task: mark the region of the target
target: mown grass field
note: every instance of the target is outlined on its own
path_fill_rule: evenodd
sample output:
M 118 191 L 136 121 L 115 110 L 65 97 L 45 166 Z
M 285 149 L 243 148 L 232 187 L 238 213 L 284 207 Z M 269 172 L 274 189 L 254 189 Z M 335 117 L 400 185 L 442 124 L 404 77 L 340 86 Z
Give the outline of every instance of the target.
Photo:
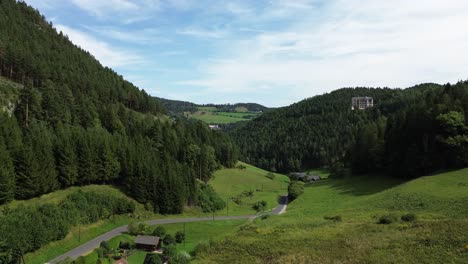
M 290 204 L 285 215 L 271 217 L 264 220 L 259 219 L 235 234 L 214 245 L 211 249 L 197 257 L 196 263 L 378 263 L 468 263 L 468 169 L 457 171 L 419 178 L 408 182 L 376 176 L 365 176 L 348 179 L 329 179 L 307 185 L 304 194 Z M 379 217 L 391 214 L 399 220 L 390 224 L 378 224 Z M 399 217 L 410 212 L 416 214 L 417 220 L 410 222 L 403 222 Z M 324 217 L 340 216 L 342 221 L 325 220 Z
M 228 207 L 224 211 L 226 215 L 229 209 L 229 215 L 252 214 L 256 213 L 252 207 L 254 203 L 263 200 L 267 202 L 267 208 L 271 209 L 277 206 L 278 202 L 278 197 L 281 195 L 287 194 L 287 189 L 289 178 L 286 176 L 279 174 L 274 174 L 275 178 L 273 180 L 266 177 L 268 172 L 250 165 L 243 163 L 239 163 L 240 165 L 244 165 L 245 169 L 240 169 L 236 168 L 230 169 L 223 169 L 215 172 L 214 177 L 210 182 L 210 183 L 218 194 L 228 203 Z M 242 204 L 237 204 L 231 199 L 244 193 L 249 191 L 253 191 L 253 197 L 242 197 Z M 218 212 L 217 215 L 222 214 L 222 212 Z

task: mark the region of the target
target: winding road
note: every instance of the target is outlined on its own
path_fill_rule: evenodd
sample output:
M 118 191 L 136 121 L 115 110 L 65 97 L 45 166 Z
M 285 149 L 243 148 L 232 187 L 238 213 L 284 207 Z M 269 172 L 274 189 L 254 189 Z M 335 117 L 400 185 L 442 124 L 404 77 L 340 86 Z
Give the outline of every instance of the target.
M 72 259 L 76 259 L 80 256 L 85 255 L 95 249 L 99 247 L 101 242 L 109 240 L 128 231 L 128 225 L 125 225 L 112 230 L 91 240 L 76 248 L 70 251 L 47 262 L 49 264 L 55 263 L 68 258 Z M 236 220 L 239 219 L 250 219 L 252 220 L 264 214 L 257 214 L 255 215 L 227 216 L 204 217 L 198 218 L 188 218 L 166 219 L 162 219 L 146 221 L 144 223 L 151 225 L 157 225 L 179 223 L 197 222 L 206 221 Z M 279 205 L 271 211 L 266 213 L 267 214 L 277 215 L 282 214 L 286 211 L 287 206 L 288 202 L 288 197 L 285 195 L 280 198 Z

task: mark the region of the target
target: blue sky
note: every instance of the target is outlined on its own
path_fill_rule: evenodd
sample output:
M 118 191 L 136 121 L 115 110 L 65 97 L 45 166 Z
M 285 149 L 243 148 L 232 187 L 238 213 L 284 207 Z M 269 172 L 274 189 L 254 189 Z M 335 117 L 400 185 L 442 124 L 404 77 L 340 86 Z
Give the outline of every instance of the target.
M 269 106 L 284 106 L 312 96 L 344 87 L 364 86 L 387 87 L 406 87 L 423 82 L 445 83 L 468 79 L 468 1 L 464 0 L 411 0 L 289 0 L 285 1 L 159 0 L 25 0 L 46 16 L 59 31 L 63 31 L 76 44 L 89 51 L 104 65 L 112 68 L 131 82 L 155 96 L 201 103 L 221 103 L 256 102 Z

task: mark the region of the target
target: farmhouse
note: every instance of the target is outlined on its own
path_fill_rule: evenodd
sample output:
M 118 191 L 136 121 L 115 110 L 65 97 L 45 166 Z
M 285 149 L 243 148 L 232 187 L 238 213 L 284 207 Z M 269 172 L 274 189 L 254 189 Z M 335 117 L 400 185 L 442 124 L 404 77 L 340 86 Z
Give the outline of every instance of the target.
M 311 175 L 307 173 L 303 172 L 296 172 L 290 174 L 290 178 L 297 180 L 299 180 L 305 182 L 305 183 L 310 182 L 317 181 L 321 179 L 320 176 L 315 175 Z
M 159 237 L 153 236 L 148 236 L 138 235 L 135 240 L 136 248 L 139 249 L 149 251 L 156 251 L 160 249 L 161 247 L 161 241 Z
M 218 125 L 209 125 L 209 128 L 212 130 L 219 130 L 222 128 Z

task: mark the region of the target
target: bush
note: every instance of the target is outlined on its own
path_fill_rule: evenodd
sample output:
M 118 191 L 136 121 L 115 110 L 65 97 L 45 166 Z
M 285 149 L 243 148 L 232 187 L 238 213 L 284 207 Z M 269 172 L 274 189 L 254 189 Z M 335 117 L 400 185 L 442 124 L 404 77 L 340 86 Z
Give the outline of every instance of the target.
M 417 216 L 413 213 L 408 213 L 406 214 L 402 216 L 401 215 L 401 220 L 405 222 L 411 222 L 416 220 L 417 218 Z
M 381 216 L 378 221 L 378 224 L 390 224 L 398 221 L 397 217 L 394 215 L 383 215 L 385 216 Z
M 175 245 L 169 245 L 165 247 L 164 246 L 163 253 L 163 259 L 166 261 L 175 257 L 177 253 L 177 251 Z
M 342 217 L 338 215 L 339 216 L 325 216 L 324 218 L 325 220 L 329 220 L 337 222 L 341 222 L 342 221 Z
M 145 210 L 152 212 L 154 212 L 154 208 L 152 203 L 150 202 L 146 202 L 144 206 Z
M 299 181 L 291 181 L 288 187 L 288 196 L 290 201 L 292 201 L 296 199 L 301 195 L 304 193 L 304 183 Z
M 163 263 L 160 256 L 156 254 L 150 254 L 150 253 L 145 256 L 145 258 L 143 264 L 161 264 Z
M 154 230 L 152 234 L 154 236 L 160 237 L 161 238 L 165 236 L 166 235 L 166 231 L 164 227 L 160 226 L 157 226 Z
M 130 243 L 128 242 L 120 241 L 119 245 L 119 249 L 123 249 L 127 250 L 131 249 Z
M 177 233 L 176 231 L 175 238 L 176 243 L 181 243 L 185 240 L 185 236 L 184 232 L 180 231 L 178 231 Z
M 262 215 L 261 218 L 263 220 L 265 220 L 271 217 L 270 216 L 269 214 L 264 214 L 266 215 Z
M 103 258 L 105 254 L 104 255 L 104 250 L 101 246 L 100 248 L 98 248 L 94 250 L 98 256 L 98 258 Z
M 111 249 L 111 248 L 108 242 L 106 241 L 102 241 L 100 244 L 100 248 L 102 248 L 106 254 L 107 253 L 112 250 Z
M 179 252 L 181 253 L 176 254 L 176 256 L 171 259 L 170 263 L 173 264 L 189 264 L 190 262 L 190 255 L 188 253 L 184 252 Z
M 264 211 L 267 204 L 267 202 L 263 200 L 258 202 L 257 202 L 253 205 L 253 209 L 257 211 L 258 212 Z
M 266 176 L 268 178 L 272 180 L 276 179 L 275 178 L 275 174 L 271 172 L 268 172 Z
M 163 241 L 164 245 L 168 246 L 176 243 L 176 242 L 173 236 L 169 234 L 167 235 L 163 238 Z
M 210 244 L 206 242 L 201 242 L 196 245 L 194 249 L 193 254 L 195 256 L 199 255 L 200 253 L 208 251 L 210 247 Z
M 149 227 L 147 224 L 141 223 L 133 223 L 128 226 L 128 232 L 132 235 L 136 236 L 137 235 L 142 235 L 146 234 Z
M 212 187 L 208 184 L 200 183 L 200 181 L 197 185 L 197 191 L 198 195 L 197 204 L 203 211 L 204 212 L 215 212 L 215 211 L 223 209 L 226 205 L 226 204 L 222 198 L 216 193 Z
M 235 167 L 240 170 L 245 170 L 246 168 L 247 167 L 241 164 L 240 164 Z

